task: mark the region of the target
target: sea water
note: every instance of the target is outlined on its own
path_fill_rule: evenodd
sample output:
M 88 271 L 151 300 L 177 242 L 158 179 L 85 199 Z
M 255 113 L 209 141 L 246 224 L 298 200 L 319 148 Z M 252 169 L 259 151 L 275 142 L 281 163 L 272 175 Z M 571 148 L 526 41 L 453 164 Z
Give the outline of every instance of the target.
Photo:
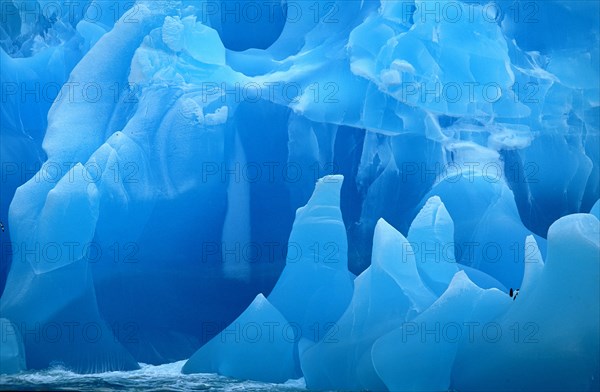
M 157 366 L 145 364 L 141 364 L 141 369 L 133 371 L 118 371 L 94 374 L 77 374 L 58 366 L 43 371 L 28 371 L 13 375 L 0 375 L 0 390 L 58 390 L 65 391 L 70 390 L 99 392 L 120 390 L 135 391 L 274 391 L 283 391 L 290 392 L 306 390 L 303 379 L 291 380 L 282 384 L 274 384 L 235 379 L 213 374 L 195 374 L 187 375 L 181 374 L 181 369 L 185 361 L 176 362 Z

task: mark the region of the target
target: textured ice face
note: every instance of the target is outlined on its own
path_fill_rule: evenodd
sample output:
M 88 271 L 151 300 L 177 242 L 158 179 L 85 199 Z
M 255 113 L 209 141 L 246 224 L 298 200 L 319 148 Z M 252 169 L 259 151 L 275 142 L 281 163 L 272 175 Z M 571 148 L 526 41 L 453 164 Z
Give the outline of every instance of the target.
M 598 297 L 588 294 L 599 290 L 598 284 L 599 220 L 590 214 L 573 214 L 560 219 L 550 227 L 548 237 L 548 252 L 545 264 L 541 265 L 537 254 L 531 262 L 538 271 L 525 275 L 533 281 L 525 283 L 510 309 L 498 319 L 499 329 L 504 331 L 512 327 L 517 334 L 492 344 L 479 337 L 463 348 L 456 360 L 454 376 L 456 388 L 460 390 L 491 390 L 495 388 L 514 388 L 518 386 L 523 389 L 540 388 L 551 390 L 572 390 L 593 389 L 598 385 L 594 375 L 599 347 L 598 333 L 599 322 L 597 317 L 590 317 L 598 313 Z M 473 355 L 489 358 L 486 362 L 467 367 L 459 367 L 459 363 Z
M 376 227 L 373 242 L 373 256 L 370 267 L 356 278 L 352 300 L 344 313 L 335 323 L 330 337 L 324 338 L 316 344 L 305 343 L 300 355 L 301 364 L 308 387 L 319 390 L 338 388 L 346 390 L 360 390 L 364 389 L 379 390 L 385 387 L 372 364 L 371 352 L 375 340 L 404 322 L 412 319 L 431 305 L 435 299 L 434 294 L 421 282 L 410 244 L 402 235 L 381 218 Z
M 559 333 L 534 348 L 502 343 L 495 361 L 550 352 L 547 363 L 557 376 L 552 387 L 579 388 L 597 369 L 598 357 L 583 346 L 595 348 L 590 317 L 598 313 L 593 268 L 599 259 L 581 250 L 596 246 L 600 188 L 598 3 L 594 2 L 534 1 L 526 4 L 444 1 L 231 2 L 227 1 L 81 1 L 3 0 L 0 20 L 2 193 L 0 219 L 4 225 L 0 274 L 2 326 L 14 326 L 20 333 L 3 335 L 10 343 L 2 354 L 3 369 L 43 368 L 57 362 L 81 372 L 137 368 L 137 362 L 163 363 L 193 357 L 185 371 L 216 371 L 236 377 L 278 381 L 303 374 L 310 388 L 423 389 L 485 389 L 486 363 L 464 370 L 467 355 L 492 355 L 494 350 L 480 343 L 446 342 L 438 347 L 412 340 L 400 347 L 389 342 L 412 331 L 412 323 L 497 322 L 505 333 L 513 324 L 531 322 Z M 292 323 L 292 342 L 279 338 L 267 362 L 246 368 L 243 364 L 269 350 L 268 345 L 244 345 L 244 360 L 231 360 L 241 348 L 214 344 L 220 330 L 235 322 L 247 324 L 255 320 Z M 408 363 L 401 378 L 394 363 L 418 351 L 444 372 L 412 371 Z M 559 361 L 568 344 L 561 332 L 580 335 L 572 364 L 592 363 L 575 370 Z M 59 325 L 63 337 L 51 342 L 22 333 Z M 522 387 L 541 384 L 536 364 L 523 363 Z M 554 309 L 581 327 L 564 331 L 543 309 Z M 551 296 L 571 285 L 579 296 L 571 302 Z M 582 270 L 558 261 L 559 255 L 579 260 Z M 81 332 L 86 324 L 102 335 L 97 341 Z M 324 358 L 331 366 L 321 369 L 316 358 Z M 504 293 L 521 288 L 514 301 Z M 530 313 L 525 305 L 542 310 Z
M 495 289 L 483 290 L 471 282 L 464 272 L 458 272 L 450 283 L 447 290 L 425 311 L 411 322 L 401 324 L 399 328 L 384 335 L 375 342 L 371 353 L 373 364 L 378 374 L 389 390 L 424 390 L 429 391 L 450 389 L 453 385 L 452 378 L 454 374 L 452 370 L 457 349 L 467 340 L 460 336 L 460 329 L 467 325 L 484 325 L 507 308 L 511 301 L 507 296 Z M 440 328 L 444 328 L 444 332 L 437 333 Z
M 2 339 L 2 345 L 0 349 L 0 363 L 2 366 L 2 374 L 8 374 L 17 373 L 26 369 L 26 362 L 23 344 L 18 328 L 7 319 L 2 318 L 0 321 L 0 325 L 2 329 L 0 332 L 0 336 Z
M 240 379 L 261 380 L 267 382 L 284 382 L 297 376 L 295 371 L 294 350 L 294 343 L 295 339 L 292 332 L 290 337 L 280 332 L 289 325 L 284 316 L 260 293 L 244 312 L 231 324 L 200 349 L 187 361 L 182 370 L 183 374 L 198 373 L 216 373 Z

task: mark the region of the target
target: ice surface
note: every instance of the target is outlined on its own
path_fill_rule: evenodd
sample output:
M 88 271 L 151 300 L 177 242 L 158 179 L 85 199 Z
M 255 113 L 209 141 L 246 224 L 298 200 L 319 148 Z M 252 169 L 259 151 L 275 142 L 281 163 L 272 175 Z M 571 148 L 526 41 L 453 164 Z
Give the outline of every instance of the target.
M 8 372 L 61 366 L 81 373 L 137 368 L 139 363 L 161 364 L 190 359 L 185 371 L 210 371 L 253 380 L 278 381 L 304 375 L 308 388 L 363 389 L 598 389 L 598 229 L 600 185 L 600 33 L 600 4 L 591 1 L 473 2 L 451 0 L 270 2 L 171 0 L 107 1 L 3 0 L 0 5 L 1 155 L 0 311 L 2 319 L 2 367 Z M 219 332 L 257 322 L 266 337 L 272 321 L 289 325 L 286 336 L 275 334 L 273 342 L 221 342 Z M 460 323 L 463 334 L 458 341 L 420 339 L 421 326 L 443 329 Z M 464 323 L 499 327 L 503 337 L 493 343 L 479 333 L 471 340 Z
M 544 262 L 536 242 L 532 235 L 526 238 L 524 253 L 524 264 L 525 262 L 524 276 L 521 284 L 519 288 L 519 294 L 523 292 L 527 293 L 532 290 L 534 285 L 539 281 L 544 268 Z
M 277 283 L 269 295 L 269 300 L 285 317 L 290 323 L 294 323 L 300 327 L 298 339 L 303 338 L 316 340 L 339 318 L 350 301 L 353 285 L 352 277 L 347 268 L 347 245 L 346 234 L 339 205 L 343 176 L 325 176 L 317 182 L 314 192 L 306 206 L 299 208 L 290 235 L 286 265 Z
M 515 300 L 509 310 L 498 319 L 499 329 L 510 335 L 495 342 L 486 342 L 479 336 L 458 355 L 457 364 L 474 356 L 487 359 L 470 366 L 456 366 L 454 376 L 455 387 L 459 390 L 497 390 L 509 388 L 527 389 L 540 388 L 547 390 L 592 390 L 598 387 L 597 368 L 597 355 L 599 349 L 598 318 L 587 316 L 598 312 L 600 301 L 598 296 L 589 294 L 599 290 L 598 253 L 600 249 L 600 224 L 597 218 L 589 214 L 575 214 L 559 219 L 550 227 L 548 235 L 548 253 L 544 267 L 534 273 L 538 276 L 534 285 L 528 284 Z
M 281 382 L 300 375 L 298 352 L 298 342 L 320 340 L 320 336 L 327 335 L 350 301 L 352 286 L 352 277 L 347 268 L 346 239 L 339 203 L 343 176 L 325 176 L 317 182 L 314 192 L 306 206 L 298 209 L 289 242 L 293 249 L 289 249 L 286 265 L 277 283 L 267 299 L 260 293 L 243 314 L 217 336 L 197 351 L 184 366 L 183 373 L 216 372 L 234 377 L 254 379 L 262 381 Z M 272 359 L 264 358 L 264 353 L 276 346 Z M 251 327 L 252 337 L 246 336 L 246 329 Z M 255 364 L 258 368 L 248 367 L 249 363 Z M 265 327 L 269 329 L 267 338 Z
M 183 374 L 198 373 L 216 373 L 240 379 L 248 379 L 269 382 L 284 382 L 293 377 L 295 372 L 294 349 L 295 335 L 283 315 L 260 293 L 244 312 L 232 323 L 199 350 L 187 361 L 182 369 Z
M 421 278 L 438 297 L 444 292 L 459 269 L 456 265 L 454 243 L 454 224 L 448 212 L 438 196 L 432 196 L 425 204 L 411 225 L 408 234 L 408 240 L 411 246 Z
M 78 260 L 59 268 L 39 274 L 35 273 L 29 263 L 22 261 L 13 264 L 7 286 L 0 302 L 3 316 L 17 326 L 22 337 L 28 369 L 45 369 L 54 364 L 60 364 L 79 373 L 91 373 L 117 369 L 122 370 L 138 369 L 139 365 L 118 341 L 113 328 L 105 322 L 99 312 L 91 274 L 87 260 Z M 18 283 L 12 278 L 13 274 L 19 277 Z
M 10 374 L 17 373 L 26 369 L 25 353 L 21 336 L 19 330 L 15 325 L 5 318 L 0 318 L 0 336 L 2 344 L 0 347 L 0 374 Z
M 458 262 L 488 274 L 508 288 L 518 288 L 523 278 L 524 265 L 520 256 L 527 236 L 532 234 L 522 223 L 511 190 L 503 180 L 491 181 L 481 173 L 475 171 L 449 175 L 433 187 L 429 194 L 440 196 L 455 223 L 455 252 Z M 545 245 L 544 239 L 540 238 L 541 247 Z
M 387 388 L 392 391 L 409 390 L 429 391 L 450 390 L 452 383 L 452 370 L 457 349 L 463 339 L 462 330 L 467 325 L 482 325 L 507 308 L 510 301 L 508 297 L 496 289 L 483 290 L 472 283 L 464 272 L 457 272 L 447 289 L 440 298 L 425 311 L 410 322 L 400 324 L 401 327 L 378 339 L 373 346 L 372 353 L 373 366 Z
M 590 214 L 594 215 L 595 216 L 599 219 L 600 219 L 600 200 L 598 200 L 593 206 L 591 210 L 590 209 Z
M 373 259 L 370 267 L 355 279 L 355 288 L 351 303 L 329 332 L 315 346 L 305 341 L 300 353 L 302 368 L 308 388 L 319 390 L 337 388 L 348 390 L 381 390 L 384 386 L 375 371 L 371 358 L 371 348 L 376 339 L 423 311 L 433 303 L 435 297 L 424 285 L 421 281 L 410 245 L 402 235 L 381 218 L 376 227 L 373 243 Z

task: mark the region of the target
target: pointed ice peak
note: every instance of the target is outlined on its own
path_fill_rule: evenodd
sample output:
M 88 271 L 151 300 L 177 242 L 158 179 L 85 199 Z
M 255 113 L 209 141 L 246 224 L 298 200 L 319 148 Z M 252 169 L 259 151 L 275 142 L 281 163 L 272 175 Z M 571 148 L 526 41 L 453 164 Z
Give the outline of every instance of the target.
M 259 310 L 267 306 L 272 306 L 266 297 L 261 293 L 259 293 L 255 298 L 251 304 L 249 305 L 248 309 Z
M 439 196 L 432 196 L 427 201 L 416 217 L 413 221 L 410 227 L 408 236 L 411 237 L 413 232 L 416 230 L 428 228 L 436 226 L 439 228 L 434 231 L 439 232 L 441 227 L 449 231 L 449 234 L 453 235 L 454 227 L 453 221 Z
M 393 268 L 394 264 L 400 264 L 401 260 L 407 261 L 412 264 L 414 264 L 413 252 L 411 251 L 404 255 L 403 252 L 407 250 L 405 246 L 410 246 L 404 236 L 386 221 L 381 217 L 377 223 L 375 228 L 373 240 L 373 249 L 372 264 L 384 269 L 389 266 Z M 410 258 L 409 261 L 404 259 Z
M 339 206 L 340 200 L 340 193 L 342 184 L 344 179 L 343 175 L 329 175 L 321 178 L 316 183 L 314 191 L 306 206 L 307 207 L 311 207 L 315 205 Z
M 415 261 L 414 254 L 411 245 L 403 235 L 381 217 L 376 226 L 373 241 L 372 263 L 371 267 L 375 273 L 381 271 L 390 276 L 409 298 L 419 312 L 427 307 L 435 300 L 435 296 L 429 291 L 423 283 L 419 275 Z

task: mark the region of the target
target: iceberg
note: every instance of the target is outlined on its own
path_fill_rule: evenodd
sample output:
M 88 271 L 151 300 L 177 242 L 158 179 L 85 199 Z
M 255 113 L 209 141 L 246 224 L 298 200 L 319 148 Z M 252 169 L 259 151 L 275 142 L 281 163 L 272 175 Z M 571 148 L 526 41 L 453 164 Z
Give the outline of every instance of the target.
M 260 293 L 242 315 L 193 355 L 183 368 L 183 373 L 216 372 L 234 377 L 252 379 L 269 382 L 282 382 L 301 375 L 299 349 L 311 341 L 319 341 L 322 336 L 329 336 L 337 330 L 336 322 L 350 301 L 353 284 L 353 275 L 347 270 L 346 237 L 339 205 L 343 176 L 325 176 L 316 183 L 314 192 L 306 205 L 298 209 L 290 237 L 286 266 L 267 299 Z M 245 328 L 259 326 L 255 336 L 248 341 L 245 336 Z M 273 359 L 265 361 L 264 354 L 274 346 L 280 345 L 281 349 L 275 350 Z M 249 369 L 247 363 L 255 363 L 260 369 Z M 227 337 L 233 332 L 237 331 L 237 338 L 233 339 Z M 269 338 L 261 338 L 266 332 L 265 328 L 269 328 Z
M 600 219 L 600 200 L 598 200 L 593 206 L 591 210 L 590 209 L 590 214 L 591 214 L 597 217 L 596 218 Z
M 356 278 L 352 300 L 344 313 L 334 325 L 334 330 L 314 345 L 304 342 L 300 356 L 304 376 L 308 387 L 317 390 L 336 388 L 347 390 L 381 390 L 384 386 L 374 369 L 371 357 L 373 343 L 382 335 L 427 309 L 435 301 L 435 295 L 421 282 L 409 242 L 396 230 L 381 218 L 376 227 L 373 242 L 373 259 L 370 267 Z
M 537 236 L 526 228 L 521 221 L 512 193 L 504 181 L 490 182 L 481 172 L 467 170 L 445 178 L 433 187 L 429 194 L 439 196 L 455 222 L 455 252 L 459 263 L 490 275 L 505 287 L 518 288 L 523 277 L 524 265 L 520 256 L 527 237 L 532 234 L 545 250 L 545 240 Z M 465 203 L 469 205 L 468 209 L 463 208 Z
M 244 312 L 236 320 L 200 349 L 187 361 L 182 369 L 183 374 L 196 373 L 216 373 L 240 379 L 252 379 L 270 382 L 284 382 L 294 376 L 294 343 L 296 339 L 293 328 L 276 308 L 260 293 Z
M 411 224 L 408 234 L 408 240 L 410 244 L 410 250 L 414 252 L 415 262 L 421 278 L 426 284 L 438 297 L 445 291 L 455 275 L 459 270 L 455 260 L 454 237 L 454 225 L 452 219 L 441 200 L 438 196 L 432 196 L 425 204 L 417 216 Z
M 347 268 L 347 246 L 346 233 L 339 205 L 343 176 L 325 176 L 317 182 L 313 195 L 305 206 L 298 209 L 290 236 L 286 266 L 268 297 L 270 302 L 279 309 L 288 321 L 298 326 L 297 339 L 319 340 L 343 313 L 351 298 L 353 286 L 353 277 Z
M 447 290 L 425 311 L 410 322 L 400 323 L 401 327 L 383 336 L 376 341 L 371 352 L 373 364 L 377 373 L 381 378 L 388 390 L 415 390 L 430 391 L 449 390 L 452 386 L 456 353 L 462 342 L 469 339 L 463 329 L 476 326 L 484 325 L 506 309 L 510 302 L 508 297 L 496 289 L 483 290 L 471 282 L 463 271 L 456 273 Z
M 77 373 L 117 372 L 184 362 L 182 377 L 209 372 L 233 378 L 278 383 L 303 377 L 308 389 L 379 390 L 599 390 L 598 297 L 600 193 L 600 4 L 588 1 L 332 0 L 301 1 L 185 0 L 1 0 L 0 11 L 0 374 L 43 371 L 57 367 Z
M 2 346 L 0 349 L 0 374 L 11 374 L 20 372 L 26 370 L 26 362 L 25 353 L 21 336 L 17 327 L 7 319 L 3 318 L 0 321 L 0 337 L 2 342 Z
M 476 335 L 471 345 L 464 346 L 458 355 L 457 362 L 476 355 L 490 355 L 484 363 L 480 362 L 468 367 L 457 367 L 454 374 L 455 387 L 460 390 L 497 390 L 505 388 L 542 388 L 548 390 L 570 390 L 595 389 L 598 384 L 594 362 L 599 348 L 598 319 L 585 316 L 588 312 L 595 315 L 600 304 L 597 297 L 583 294 L 598 291 L 599 221 L 591 214 L 574 214 L 559 219 L 550 227 L 548 235 L 548 254 L 544 264 L 540 265 L 539 255 L 532 256 L 537 260 L 529 265 L 534 266 L 526 276 L 535 279 L 534 283 L 528 283 L 507 311 L 497 321 L 500 330 L 509 335 L 495 342 L 487 341 Z M 585 307 L 587 313 L 581 313 Z

